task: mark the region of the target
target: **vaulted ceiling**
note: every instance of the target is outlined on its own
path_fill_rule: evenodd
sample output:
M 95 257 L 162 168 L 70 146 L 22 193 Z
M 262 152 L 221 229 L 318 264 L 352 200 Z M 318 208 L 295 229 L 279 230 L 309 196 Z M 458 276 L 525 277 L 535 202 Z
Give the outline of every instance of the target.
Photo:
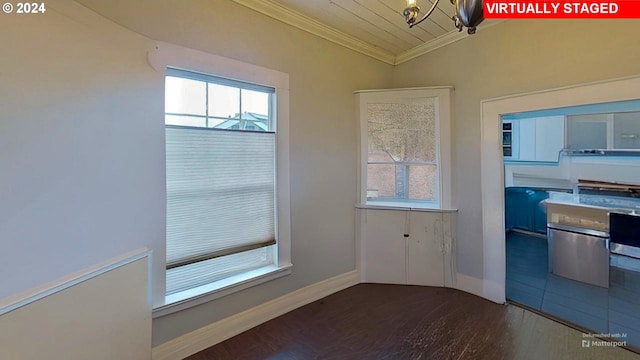
M 451 18 L 454 14 L 454 7 L 449 0 L 441 0 L 435 10 L 427 20 L 420 24 L 411 28 L 406 24 L 402 12 L 406 6 L 406 0 L 232 0 L 241 4 L 279 20 L 302 29 L 390 64 L 398 64 L 468 36 L 466 31 L 458 32 Z M 432 6 L 431 0 L 417 0 L 418 5 L 422 8 L 421 15 Z M 486 27 L 490 22 L 486 21 L 482 24 Z

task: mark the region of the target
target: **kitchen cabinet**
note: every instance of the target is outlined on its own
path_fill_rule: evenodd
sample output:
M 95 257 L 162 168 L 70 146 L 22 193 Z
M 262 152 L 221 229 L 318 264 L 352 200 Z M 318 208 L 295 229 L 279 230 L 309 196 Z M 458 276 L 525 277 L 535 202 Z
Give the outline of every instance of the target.
M 359 210 L 363 213 L 362 242 L 363 253 L 361 267 L 364 271 L 364 280 L 370 282 L 400 284 L 406 283 L 406 270 L 407 254 L 405 234 L 406 216 L 405 211 L 385 210 Z
M 565 134 L 565 121 L 564 116 L 553 116 L 549 117 L 544 117 L 536 118 L 535 135 L 535 161 L 555 162 L 559 161 L 559 153 L 564 148 Z
M 617 113 L 613 114 L 613 149 L 640 149 L 640 112 L 625 112 L 623 113 Z
M 519 146 L 520 151 L 519 156 L 516 160 L 525 161 L 536 161 L 535 157 L 536 155 L 536 137 L 537 133 L 536 128 L 536 118 L 528 118 L 519 120 L 518 134 Z
M 535 194 L 535 191 L 529 188 L 523 187 L 509 187 L 505 189 L 505 220 L 506 230 L 509 231 L 515 228 L 526 230 L 530 230 L 531 227 L 530 222 L 531 217 L 529 209 L 529 200 L 531 196 Z
M 455 212 L 435 211 L 367 209 L 359 209 L 360 225 L 360 269 L 363 282 L 436 286 L 453 286 L 455 282 Z
M 559 158 L 559 152 L 564 148 L 565 136 L 565 121 L 564 116 L 549 116 L 545 117 L 528 118 L 516 120 L 511 120 L 511 122 L 517 122 L 517 134 L 514 134 L 516 144 L 515 145 L 519 150 L 517 156 L 512 157 L 510 160 L 520 161 L 543 162 L 557 162 Z
M 612 116 L 609 114 L 587 114 L 585 115 L 572 115 L 567 117 L 567 148 L 576 150 L 589 149 L 606 149 L 611 148 L 610 143 L 612 142 L 608 135 L 611 133 L 612 121 Z
M 609 149 L 635 150 L 640 148 L 640 112 L 621 112 L 617 113 L 612 113 L 573 115 L 567 117 L 567 148 L 574 150 Z
M 505 190 L 505 222 L 506 232 L 515 229 L 513 228 L 544 234 L 546 233 L 547 218 L 545 207 L 541 205 L 541 202 L 549 197 L 549 193 L 545 190 L 526 187 L 507 187 Z

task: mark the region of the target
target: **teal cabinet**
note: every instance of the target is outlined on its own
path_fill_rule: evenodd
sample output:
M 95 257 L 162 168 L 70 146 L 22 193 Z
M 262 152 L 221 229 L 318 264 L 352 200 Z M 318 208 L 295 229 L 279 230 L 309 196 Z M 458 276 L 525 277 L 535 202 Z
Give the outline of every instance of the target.
M 542 206 L 541 202 L 549 197 L 548 192 L 543 189 L 538 189 L 526 187 L 509 187 L 505 189 L 505 225 L 506 231 L 517 229 L 546 234 L 546 209 Z

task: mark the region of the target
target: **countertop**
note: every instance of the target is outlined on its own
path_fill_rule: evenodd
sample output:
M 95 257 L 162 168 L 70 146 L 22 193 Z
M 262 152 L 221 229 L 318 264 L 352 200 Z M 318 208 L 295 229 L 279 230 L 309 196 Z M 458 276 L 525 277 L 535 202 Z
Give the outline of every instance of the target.
M 612 211 L 635 214 L 638 211 L 640 211 L 640 199 L 636 198 L 630 198 L 609 196 L 583 195 L 549 191 L 549 198 L 544 200 L 545 204 L 571 205 L 598 210 Z

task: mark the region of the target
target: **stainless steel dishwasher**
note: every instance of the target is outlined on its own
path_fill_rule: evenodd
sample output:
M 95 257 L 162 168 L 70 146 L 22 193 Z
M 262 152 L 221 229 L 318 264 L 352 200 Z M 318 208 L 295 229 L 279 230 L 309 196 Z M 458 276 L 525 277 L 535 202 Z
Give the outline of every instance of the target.
M 549 269 L 553 274 L 574 280 L 607 288 L 609 287 L 609 234 L 605 232 L 557 224 L 548 224 Z

